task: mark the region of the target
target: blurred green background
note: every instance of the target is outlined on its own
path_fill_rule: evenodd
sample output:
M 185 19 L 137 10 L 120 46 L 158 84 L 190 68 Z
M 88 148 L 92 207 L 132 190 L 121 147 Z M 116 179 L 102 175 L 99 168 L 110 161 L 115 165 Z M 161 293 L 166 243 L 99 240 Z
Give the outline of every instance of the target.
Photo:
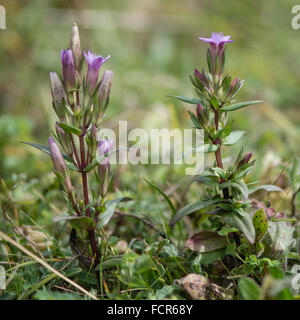
M 49 83 L 49 71 L 61 72 L 60 50 L 67 48 L 73 21 L 79 25 L 82 47 L 103 55 L 111 54 L 111 60 L 103 66 L 114 71 L 113 87 L 105 126 L 115 128 L 120 120 L 129 120 L 129 128 L 141 127 L 146 128 L 186 128 L 190 126 L 186 110 L 191 107 L 166 96 L 174 94 L 194 96 L 193 90 L 188 78 L 195 67 L 202 68 L 206 62 L 206 45 L 198 40 L 198 36 L 207 37 L 214 31 L 232 35 L 234 42 L 227 47 L 227 59 L 226 72 L 245 80 L 245 85 L 237 97 L 238 101 L 264 99 L 264 104 L 233 113 L 235 129 L 246 130 L 248 134 L 233 151 L 237 151 L 243 143 L 246 150 L 253 152 L 257 162 L 255 175 L 261 174 L 268 163 L 288 164 L 293 155 L 299 155 L 300 93 L 300 73 L 299 44 L 300 31 L 293 30 L 291 26 L 291 8 L 298 1 L 274 0 L 249 0 L 245 1 L 223 0 L 187 0 L 183 1 L 163 0 L 99 0 L 27 0 L 7 0 L 0 3 L 6 7 L 7 30 L 0 30 L 0 177 L 7 179 L 14 173 L 25 173 L 29 179 L 39 178 L 50 170 L 51 164 L 48 157 L 19 142 L 23 140 L 42 144 L 46 144 L 56 119 L 52 110 Z M 181 181 L 185 172 L 180 168 L 169 169 L 164 166 L 139 166 L 133 169 L 128 165 L 121 168 L 121 186 L 141 176 L 150 176 L 154 182 L 167 186 L 167 181 Z M 225 150 L 229 162 L 231 153 Z

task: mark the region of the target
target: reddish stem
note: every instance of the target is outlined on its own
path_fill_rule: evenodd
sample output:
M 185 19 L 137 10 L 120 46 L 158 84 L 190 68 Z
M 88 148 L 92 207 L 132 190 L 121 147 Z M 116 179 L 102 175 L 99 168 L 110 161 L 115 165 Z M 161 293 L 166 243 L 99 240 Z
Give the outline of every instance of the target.
M 82 176 L 82 184 L 84 199 L 86 210 L 86 215 L 91 218 L 91 214 L 89 204 L 88 184 L 87 179 L 87 174 L 84 170 L 86 166 L 85 152 L 84 137 L 86 132 L 85 123 L 85 119 L 82 128 L 82 133 L 79 138 L 80 148 L 80 168 Z M 88 230 L 89 237 L 92 250 L 93 256 L 95 260 L 95 264 L 96 266 L 99 262 L 99 257 L 95 234 L 94 230 Z M 77 90 L 76 95 L 76 102 L 78 106 L 80 104 L 79 97 L 79 93 Z
M 214 144 L 219 145 L 219 147 L 217 151 L 215 153 L 216 162 L 218 167 L 222 169 L 223 169 L 223 166 L 221 152 L 221 146 L 222 142 L 220 138 L 219 138 L 214 141 Z M 217 109 L 215 112 L 215 119 L 214 119 L 216 130 L 217 132 L 219 129 L 219 115 Z M 225 199 L 229 198 L 229 192 L 228 188 L 224 188 L 223 191 L 223 195 Z M 225 182 L 221 177 L 221 183 Z

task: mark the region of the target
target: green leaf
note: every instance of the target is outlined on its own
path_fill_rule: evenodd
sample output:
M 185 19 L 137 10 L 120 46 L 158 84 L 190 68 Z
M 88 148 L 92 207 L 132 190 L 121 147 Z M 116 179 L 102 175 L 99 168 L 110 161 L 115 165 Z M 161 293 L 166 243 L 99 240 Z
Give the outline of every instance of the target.
M 193 112 L 189 111 L 188 112 L 189 114 L 194 126 L 196 127 L 194 128 L 201 129 L 201 125 L 199 121 Z
M 213 70 L 212 55 L 210 49 L 208 49 L 207 52 L 207 62 L 209 69 L 210 73 L 211 72 L 212 74 Z
M 228 90 L 231 83 L 231 77 L 230 75 L 226 75 L 223 80 L 221 86 L 226 93 L 227 91 Z
M 217 176 L 213 175 L 209 175 L 205 176 L 199 176 L 193 179 L 193 181 L 201 182 L 202 183 L 211 187 L 215 185 L 219 185 L 219 178 Z
M 227 244 L 226 238 L 217 234 L 217 233 L 209 231 L 203 231 L 201 232 L 196 234 L 189 238 L 185 243 L 185 247 L 186 247 L 193 251 L 201 253 L 212 251 L 225 247 Z
M 219 185 L 220 189 L 229 188 L 229 187 L 237 189 L 241 194 L 242 194 L 243 198 L 248 199 L 248 188 L 246 184 L 242 181 L 234 182 L 229 181 L 231 182 L 226 182 Z
M 230 233 L 234 232 L 238 232 L 240 230 L 236 228 L 228 228 L 224 227 L 216 233 L 218 233 L 218 234 L 222 236 L 226 236 Z
M 269 226 L 268 231 L 265 237 L 265 239 L 269 246 L 275 251 L 281 252 L 285 252 L 291 248 L 295 243 L 294 234 L 295 228 L 284 221 L 272 222 L 274 221 L 269 221 Z
M 255 240 L 255 231 L 251 217 L 248 213 L 243 211 L 243 215 L 237 214 L 233 212 L 228 214 L 223 215 L 222 218 L 227 224 L 234 228 L 238 228 L 245 236 L 251 244 L 254 244 Z
M 214 172 L 221 178 L 225 180 L 227 180 L 227 176 L 228 176 L 227 172 L 223 169 L 218 167 L 212 167 L 210 170 Z
M 179 210 L 171 220 L 169 223 L 170 226 L 172 226 L 178 221 L 184 217 L 184 216 L 199 210 L 210 206 L 220 202 L 223 201 L 220 199 L 204 199 L 188 205 Z
M 244 198 L 244 199 L 248 199 L 249 194 L 248 192 L 248 188 L 244 181 L 243 180 L 239 180 L 241 181 L 235 182 L 234 181 L 233 186 L 238 189 Z
M 50 155 L 50 150 L 48 146 L 46 146 L 38 144 L 31 143 L 23 141 L 20 143 L 23 143 L 31 146 L 47 154 L 48 155 Z M 72 163 L 72 162 L 71 158 L 66 155 L 67 154 L 62 153 L 64 159 L 67 161 Z
M 59 215 L 54 217 L 53 222 L 66 221 L 70 223 L 73 227 L 76 227 L 80 229 L 87 229 L 85 230 L 93 229 L 97 226 L 96 225 L 93 219 L 89 217 L 85 216 L 80 217 L 76 216 L 69 216 Z
M 233 111 L 238 109 L 243 108 L 247 106 L 257 104 L 263 102 L 262 100 L 253 100 L 255 101 L 250 101 L 238 103 L 220 108 L 220 110 L 228 112 L 226 111 Z
M 99 215 L 98 219 L 97 228 L 100 229 L 104 227 L 109 221 L 113 215 L 116 207 L 120 202 L 129 201 L 133 200 L 132 199 L 128 197 L 122 197 L 117 199 L 109 201 L 105 204 L 106 210 L 102 213 Z
M 254 214 L 252 219 L 256 234 L 256 240 L 258 241 L 262 240 L 266 233 L 268 229 L 268 218 L 263 208 L 261 208 Z
M 190 98 L 183 96 L 177 96 L 171 95 L 168 97 L 174 97 L 180 100 L 181 101 L 191 104 L 197 104 L 201 103 L 201 100 L 200 99 Z
M 249 277 L 245 277 L 241 278 L 238 284 L 238 287 L 241 295 L 244 300 L 259 300 L 261 296 L 261 290 L 257 283 L 251 278 Z
M 147 179 L 143 178 L 153 189 L 157 191 L 164 197 L 168 204 L 171 210 L 174 215 L 176 214 L 176 210 L 172 202 L 168 196 L 160 189 L 149 181 Z
M 95 159 L 91 162 L 93 163 L 91 163 L 87 166 L 86 167 L 83 171 L 86 172 L 88 172 L 95 168 L 98 164 L 99 165 L 98 161 Z
M 204 144 L 203 148 L 203 152 L 206 153 L 216 152 L 219 148 L 219 144 Z
M 213 95 L 210 101 L 210 102 L 215 109 L 218 109 L 219 108 L 219 104 L 217 98 L 214 96 Z
M 121 265 L 123 258 L 122 254 L 117 256 L 113 256 L 109 258 L 106 259 L 102 264 L 102 270 L 110 269 Z M 101 270 L 100 269 L 100 264 L 94 269 L 97 271 Z
M 225 255 L 225 248 L 221 248 L 216 250 L 204 253 L 200 253 L 199 256 L 199 263 L 201 263 L 201 265 L 209 265 L 216 261 L 220 259 L 223 259 Z
M 250 188 L 249 189 L 249 194 L 251 194 L 259 190 L 264 190 L 268 192 L 283 192 L 283 188 L 282 190 L 280 187 L 273 185 L 259 185 L 261 186 L 257 186 Z
M 219 149 L 219 145 L 209 144 L 204 144 L 197 147 L 194 147 L 184 153 L 184 154 L 188 154 L 192 152 L 199 153 L 208 153 L 215 152 Z
M 74 134 L 78 136 L 80 136 L 82 132 L 81 130 L 73 126 L 61 122 L 60 124 L 59 122 L 59 125 L 65 132 L 70 134 Z
M 232 145 L 239 141 L 246 132 L 244 131 L 232 131 L 223 141 L 223 145 L 228 146 Z

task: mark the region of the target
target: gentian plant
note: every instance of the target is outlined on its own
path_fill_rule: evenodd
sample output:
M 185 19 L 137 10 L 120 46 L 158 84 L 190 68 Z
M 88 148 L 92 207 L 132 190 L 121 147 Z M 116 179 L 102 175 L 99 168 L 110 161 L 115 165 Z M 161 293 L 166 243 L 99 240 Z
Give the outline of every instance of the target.
M 61 78 L 54 72 L 50 72 L 50 85 L 52 97 L 52 104 L 58 120 L 55 124 L 55 129 L 48 141 L 48 147 L 30 143 L 30 145 L 50 154 L 55 173 L 65 193 L 69 206 L 69 216 L 60 215 L 54 218 L 54 221 L 68 221 L 73 227 L 70 237 L 70 243 L 72 250 L 83 266 L 89 269 L 94 269 L 100 262 L 101 252 L 99 245 L 103 228 L 108 222 L 114 213 L 114 209 L 119 202 L 129 200 L 125 197 L 110 201 L 106 200 L 111 173 L 110 154 L 113 150 L 114 141 L 106 139 L 98 139 L 100 126 L 105 114 L 109 101 L 113 75 L 112 71 L 106 70 L 99 82 L 99 72 L 101 67 L 111 56 L 105 58 L 90 51 L 81 51 L 78 27 L 74 25 L 72 31 L 69 48 L 61 51 L 62 74 Z M 93 170 L 99 187 L 91 190 L 88 180 L 88 176 Z M 73 185 L 70 172 L 81 176 L 81 184 L 77 187 Z M 86 246 L 86 240 L 90 242 L 90 246 Z
M 225 255 L 234 256 L 233 260 L 229 261 L 228 268 L 241 275 L 245 276 L 254 272 L 255 267 L 247 269 L 247 263 L 251 264 L 258 257 L 278 258 L 278 263 L 285 263 L 289 252 L 295 243 L 293 239 L 293 228 L 286 217 L 278 216 L 274 209 L 271 215 L 267 205 L 250 197 L 258 190 L 281 192 L 279 187 L 272 185 L 258 185 L 258 181 L 251 181 L 248 176 L 255 163 L 251 152 L 244 153 L 242 148 L 238 155 L 226 167 L 223 163 L 222 154 L 223 147 L 231 146 L 239 141 L 245 133 L 244 131 L 234 131 L 230 114 L 242 108 L 262 102 L 259 100 L 236 103 L 235 97 L 245 82 L 224 72 L 226 46 L 233 41 L 229 35 L 225 36 L 221 33 L 212 33 L 211 38 L 198 38 L 210 45 L 207 51 L 207 60 L 208 70 L 201 70 L 195 69 L 193 74 L 190 78 L 198 98 L 190 98 L 182 96 L 176 96 L 180 101 L 195 105 L 195 111 L 189 113 L 194 128 L 203 130 L 205 143 L 201 152 L 214 153 L 215 159 L 211 166 L 193 180 L 205 186 L 205 195 L 201 199 L 182 208 L 174 215 L 170 222 L 171 227 L 185 216 L 200 211 L 206 218 L 201 220 L 201 232 L 195 234 L 187 240 L 185 246 L 190 250 L 201 253 L 203 259 L 206 254 L 208 261 L 214 262 L 219 259 L 223 259 Z M 261 277 L 255 277 L 256 280 L 261 281 Z M 264 274 L 268 268 L 266 263 Z M 197 145 L 193 150 L 197 152 Z

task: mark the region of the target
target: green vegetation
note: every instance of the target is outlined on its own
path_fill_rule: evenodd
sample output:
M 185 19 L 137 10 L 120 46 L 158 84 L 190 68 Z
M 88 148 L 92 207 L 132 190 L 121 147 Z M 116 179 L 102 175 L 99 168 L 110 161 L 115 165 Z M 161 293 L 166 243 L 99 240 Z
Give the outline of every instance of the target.
M 299 258 L 300 173 L 299 160 L 299 128 L 300 118 L 299 93 L 300 65 L 298 44 L 299 32 L 291 28 L 291 5 L 282 0 L 249 1 L 175 1 L 65 0 L 25 1 L 10 0 L 4 2 L 7 14 L 7 30 L 1 30 L 0 117 L 0 264 L 6 271 L 6 290 L 0 290 L 0 299 L 218 299 L 300 299 L 294 280 Z M 28 142 L 44 146 L 54 130 L 57 115 L 53 109 L 48 74 L 54 71 L 61 73 L 60 50 L 67 48 L 73 21 L 80 26 L 81 48 L 110 58 L 102 68 L 112 70 L 114 75 L 109 105 L 102 125 L 117 130 L 119 120 L 127 120 L 129 128 L 206 128 L 205 144 L 210 152 L 205 154 L 205 173 L 196 177 L 186 176 L 184 165 L 112 165 L 112 177 L 107 194 L 102 190 L 100 206 L 86 206 L 81 173 L 87 168 L 69 166 L 74 192 L 64 184 L 69 173 L 56 169 L 56 176 L 52 171 L 50 149 L 39 150 L 20 142 Z M 218 77 L 222 58 L 215 70 L 210 55 L 205 67 L 207 45 L 196 38 L 208 37 L 212 31 L 228 33 L 235 42 L 226 45 L 226 65 L 222 76 Z M 82 124 L 60 121 L 60 130 L 76 138 L 82 134 Z M 93 192 L 100 183 L 91 161 L 89 180 L 90 201 L 95 203 L 99 196 Z M 234 99 L 224 93 L 240 88 L 233 86 L 235 77 L 245 80 L 245 84 Z M 87 235 L 92 228 L 100 239 L 96 255 Z M 204 80 L 193 73 L 195 67 L 206 72 Z M 208 96 L 201 82 L 210 80 L 211 91 Z M 232 121 L 223 121 L 226 114 Z

